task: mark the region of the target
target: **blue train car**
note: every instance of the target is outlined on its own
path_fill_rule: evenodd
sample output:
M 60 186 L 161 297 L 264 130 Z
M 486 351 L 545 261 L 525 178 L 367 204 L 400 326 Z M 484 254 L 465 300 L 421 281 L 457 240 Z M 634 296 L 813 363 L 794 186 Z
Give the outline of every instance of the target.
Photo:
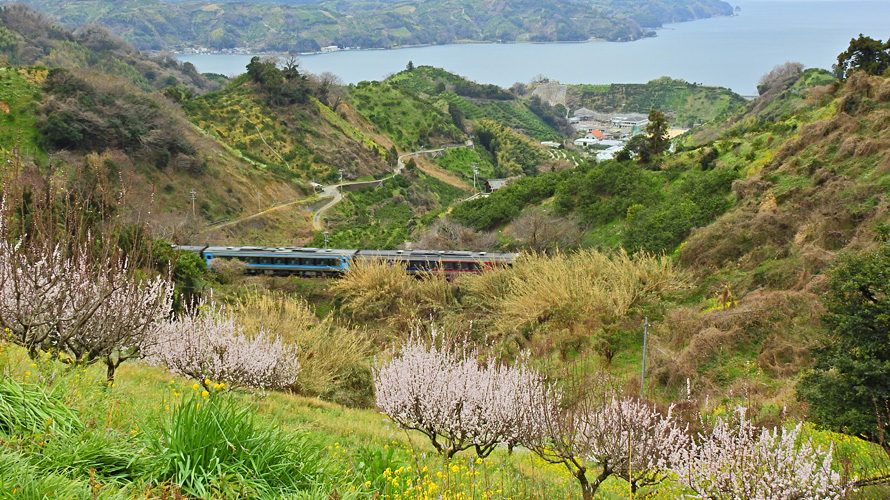
M 234 247 L 212 246 L 174 246 L 174 248 L 198 253 L 210 268 L 221 261 L 230 260 L 240 260 L 246 273 L 313 276 L 333 276 L 345 272 L 356 259 L 379 259 L 390 262 L 404 262 L 409 273 L 414 274 L 433 271 L 443 272 L 450 276 L 466 273 L 477 273 L 496 267 L 511 265 L 516 254 L 460 251 L 324 249 L 304 247 L 258 247 L 246 246 Z
M 234 247 L 208 246 L 202 248 L 199 253 L 211 269 L 214 265 L 214 261 L 237 259 L 243 263 L 246 272 L 250 273 L 281 274 L 297 274 L 307 276 L 318 276 L 339 274 L 347 270 L 357 250 L 326 249 L 295 247 L 254 247 L 248 246 Z M 195 250 L 190 248 L 182 248 L 193 251 Z

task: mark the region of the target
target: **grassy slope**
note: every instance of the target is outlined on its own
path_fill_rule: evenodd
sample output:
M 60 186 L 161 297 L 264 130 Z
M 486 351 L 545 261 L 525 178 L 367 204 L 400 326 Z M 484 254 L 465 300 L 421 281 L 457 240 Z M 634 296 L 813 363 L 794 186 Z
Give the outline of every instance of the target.
M 752 383 L 765 400 L 778 404 L 793 396 L 790 391 L 799 371 L 809 365 L 809 349 L 821 336 L 819 295 L 825 280 L 821 273 L 830 266 L 838 254 L 872 246 L 875 226 L 888 220 L 888 207 L 883 195 L 890 186 L 890 145 L 885 138 L 890 112 L 890 80 L 855 75 L 842 85 L 803 89 L 808 81 L 820 81 L 820 76 L 809 73 L 772 103 L 753 103 L 751 113 L 734 121 L 729 135 L 711 145 L 722 153 L 716 164 L 735 164 L 745 177 L 733 185 L 732 209 L 712 223 L 694 232 L 678 253 L 679 262 L 696 275 L 696 295 L 711 302 L 679 309 L 664 322 L 662 380 L 680 383 L 687 375 L 707 386 L 733 387 L 737 390 Z M 738 305 L 730 310 L 720 310 L 718 296 L 732 295 Z M 682 153 L 692 161 L 696 153 Z
M 225 89 L 200 96 L 185 104 L 185 110 L 196 125 L 256 164 L 275 170 L 297 179 L 327 183 L 338 178 L 338 169 L 343 169 L 345 179 L 377 173 L 387 169 L 381 157 L 388 144 L 381 145 L 315 99 L 307 104 L 283 107 L 267 105 L 264 98 L 244 75 L 235 80 Z
M 390 77 L 387 81 L 416 95 L 425 95 L 440 108 L 447 110 L 448 104 L 452 103 L 460 109 L 468 120 L 491 119 L 511 128 L 521 131 L 530 137 L 539 140 L 560 140 L 563 136 L 529 110 L 522 99 L 517 99 L 505 90 L 490 84 L 479 84 L 469 81 L 462 77 L 434 67 L 420 66 L 411 71 L 403 71 Z
M 193 381 L 174 376 L 164 370 L 135 362 L 123 364 L 113 387 L 106 386 L 101 368 L 67 370 L 56 362 L 46 360 L 32 363 L 21 349 L 0 342 L 0 363 L 9 378 L 39 389 L 52 377 L 52 389 L 84 424 L 84 430 L 64 435 L 51 432 L 6 434 L 0 444 L 0 484 L 6 493 L 17 492 L 16 498 L 41 498 L 57 496 L 74 499 L 169 498 L 172 486 L 166 478 L 151 476 L 153 455 L 148 443 L 163 421 L 174 414 L 180 401 L 199 396 Z M 435 453 L 427 439 L 418 433 L 399 430 L 384 416 L 370 410 L 355 410 L 317 400 L 272 391 L 264 395 L 241 393 L 233 395 L 238 405 L 251 406 L 259 418 L 259 428 L 278 427 L 285 433 L 305 436 L 308 448 L 316 450 L 311 463 L 324 467 L 314 486 L 291 498 L 311 499 L 340 498 L 377 498 L 380 494 L 402 499 L 487 499 L 578 498 L 578 484 L 561 468 L 543 462 L 522 448 L 509 455 L 501 449 L 482 461 L 470 452 L 461 453 L 448 463 Z M 835 441 L 837 456 L 861 457 L 869 451 L 861 441 L 827 433 L 808 430 L 817 445 L 826 446 L 829 441 Z M 600 489 L 596 498 L 607 500 L 627 498 L 627 484 L 610 477 Z M 236 494 L 244 480 L 233 476 L 224 479 L 210 498 Z M 646 497 L 655 500 L 675 499 L 679 493 L 669 480 Z M 882 493 L 868 488 L 859 498 L 877 498 Z M 226 396 L 221 392 L 213 391 L 213 399 Z M 258 498 L 281 498 L 272 493 Z

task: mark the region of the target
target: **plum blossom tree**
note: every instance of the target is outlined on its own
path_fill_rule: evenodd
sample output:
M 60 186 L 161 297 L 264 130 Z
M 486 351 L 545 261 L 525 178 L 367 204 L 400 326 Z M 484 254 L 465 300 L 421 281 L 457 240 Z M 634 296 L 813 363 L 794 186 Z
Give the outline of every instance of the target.
M 532 419 L 527 413 L 533 406 L 523 397 L 535 397 L 543 393 L 544 379 L 534 370 L 524 366 L 521 362 L 514 366 L 505 366 L 495 363 L 484 364 L 479 361 L 477 352 L 462 345 L 452 346 L 442 345 L 442 336 L 433 332 L 432 340 L 426 342 L 416 332 L 393 357 L 375 368 L 374 379 L 378 408 L 402 428 L 418 430 L 428 437 L 437 451 L 450 458 L 460 451 L 473 447 L 479 456 L 487 456 L 501 442 L 511 447 L 517 443 L 522 422 Z M 538 391 L 522 390 L 532 386 Z
M 102 361 L 106 362 L 108 382 L 113 382 L 116 368 L 124 361 L 140 354 L 141 349 L 153 336 L 154 329 L 171 310 L 173 287 L 169 277 L 137 278 L 136 273 L 116 248 L 110 247 L 97 252 L 88 243 L 91 239 L 88 232 L 81 238 L 66 232 L 61 239 L 42 235 L 15 235 L 9 223 L 4 203 L 0 208 L 0 326 L 4 329 L 6 339 L 27 349 L 32 358 L 45 351 L 78 365 L 87 365 Z
M 671 410 L 664 416 L 653 406 L 642 401 L 620 396 L 612 390 L 602 378 L 585 376 L 568 380 L 568 385 L 559 390 L 552 386 L 545 388 L 546 394 L 526 399 L 537 403 L 523 421 L 520 443 L 549 463 L 562 464 L 579 482 L 584 500 L 591 500 L 599 487 L 609 477 L 614 475 L 628 481 L 633 492 L 642 487 L 656 484 L 665 479 L 676 462 L 682 456 L 679 452 L 688 446 L 690 439 L 685 427 L 673 418 Z
M 782 499 L 832 500 L 845 498 L 853 483 L 843 481 L 841 475 L 831 468 L 833 449 L 824 450 L 813 446 L 810 440 L 801 441 L 802 424 L 789 428 L 759 428 L 745 416 L 745 408 L 739 407 L 730 418 L 719 418 L 710 433 L 699 436 L 699 442 L 693 444 L 674 469 L 679 481 L 697 493 L 697 497 L 717 500 L 742 498 L 755 500 Z
M 175 373 L 199 380 L 206 388 L 207 380 L 221 381 L 231 386 L 241 386 L 259 389 L 277 389 L 286 387 L 296 382 L 299 369 L 296 345 L 286 343 L 279 336 L 272 336 L 262 332 L 253 336 L 248 336 L 234 314 L 217 305 L 211 305 L 201 301 L 178 317 L 162 324 L 153 343 L 146 350 L 146 358 L 149 362 L 165 366 Z

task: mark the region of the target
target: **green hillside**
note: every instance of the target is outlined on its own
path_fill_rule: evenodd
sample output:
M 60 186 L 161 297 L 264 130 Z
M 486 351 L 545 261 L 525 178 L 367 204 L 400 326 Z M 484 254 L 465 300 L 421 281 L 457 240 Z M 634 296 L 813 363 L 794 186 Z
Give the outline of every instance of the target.
M 624 112 L 641 113 L 645 114 L 653 108 L 667 113 L 671 121 L 681 127 L 688 128 L 711 121 L 722 114 L 729 113 L 740 108 L 746 101 L 742 97 L 728 89 L 703 86 L 681 80 L 675 80 L 668 77 L 663 77 L 644 84 L 578 85 L 569 86 L 567 101 L 574 108 L 583 107 L 605 113 Z

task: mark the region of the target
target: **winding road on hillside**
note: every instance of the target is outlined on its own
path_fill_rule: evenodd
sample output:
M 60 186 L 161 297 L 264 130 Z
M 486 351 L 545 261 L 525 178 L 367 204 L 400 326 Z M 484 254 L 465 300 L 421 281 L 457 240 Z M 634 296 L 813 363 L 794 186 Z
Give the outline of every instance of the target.
M 343 182 L 324 186 L 318 197 L 319 201 L 328 200 L 325 204 L 316 209 L 312 219 L 313 228 L 318 231 L 324 231 L 323 218 L 324 213 L 343 199 L 342 187 L 363 185 L 370 186 L 380 186 L 387 180 L 401 174 L 405 166 L 405 159 L 420 156 L 430 156 L 434 157 L 443 154 L 448 147 L 410 152 L 399 156 L 392 174 L 384 178 L 368 181 L 357 181 Z M 214 224 L 205 228 L 202 232 L 216 230 L 237 224 L 241 222 L 255 218 L 270 212 L 294 205 L 307 203 L 305 199 L 298 199 L 274 205 L 264 210 L 238 219 L 228 220 L 219 224 Z M 452 147 L 472 147 L 472 142 L 459 146 L 449 146 Z
M 375 186 L 381 186 L 384 181 L 388 180 L 401 173 L 404 168 L 404 159 L 419 156 L 430 156 L 434 157 L 444 153 L 446 148 L 438 148 L 440 149 L 423 150 L 406 153 L 398 157 L 397 164 L 393 171 L 392 175 L 378 180 L 368 181 L 360 181 L 346 182 L 325 186 L 319 196 L 323 199 L 330 198 L 330 201 L 317 209 L 313 217 L 313 228 L 318 231 L 324 230 L 323 219 L 324 213 L 342 200 L 343 196 L 340 188 L 347 186 L 356 186 L 360 185 Z M 462 147 L 469 147 L 472 145 L 468 144 Z

